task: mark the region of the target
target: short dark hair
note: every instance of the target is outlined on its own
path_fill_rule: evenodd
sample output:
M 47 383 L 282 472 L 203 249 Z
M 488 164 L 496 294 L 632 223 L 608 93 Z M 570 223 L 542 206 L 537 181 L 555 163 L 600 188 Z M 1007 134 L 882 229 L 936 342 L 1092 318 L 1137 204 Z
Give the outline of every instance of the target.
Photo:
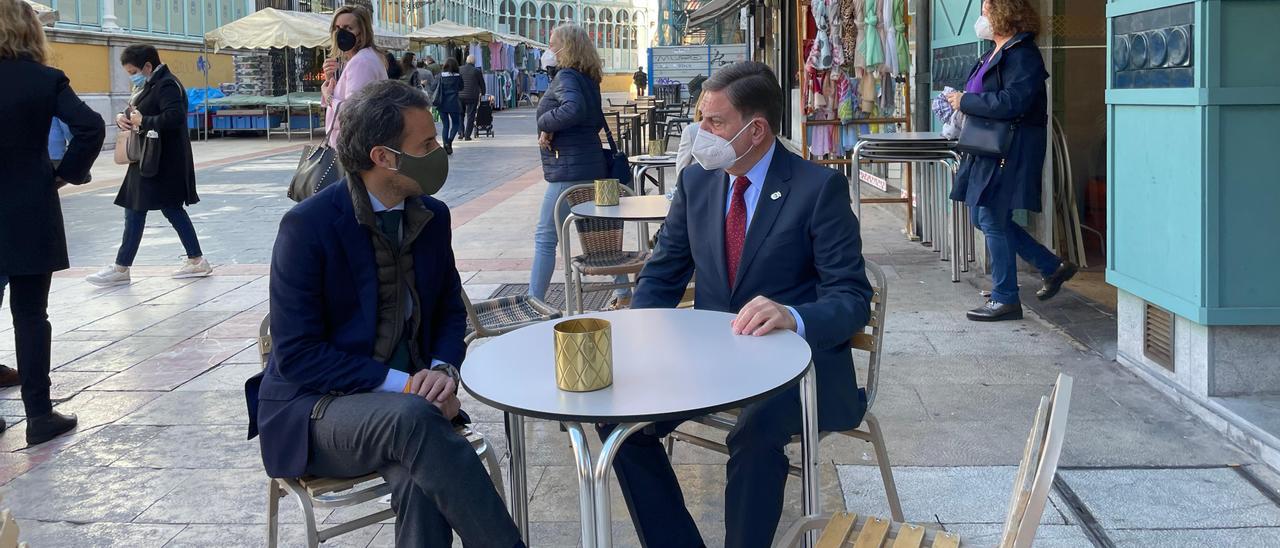
M 428 109 L 430 105 L 426 96 L 422 91 L 397 80 L 382 80 L 368 84 L 352 99 L 344 103 L 340 112 L 340 133 L 337 145 L 338 160 L 346 171 L 354 173 L 370 170 L 375 166 L 369 156 L 370 151 L 377 146 L 385 146 L 399 150 L 404 137 L 404 111 L 411 108 Z
M 154 46 L 146 44 L 134 44 L 125 48 L 121 54 L 120 61 L 122 65 L 127 64 L 141 69 L 147 63 L 152 63 L 153 70 L 161 65 L 160 57 L 157 50 Z
M 451 72 L 455 73 L 459 71 L 459 66 L 457 60 L 451 57 L 444 62 L 443 71 L 447 72 Z
M 719 68 L 702 85 L 702 91 L 724 92 L 732 106 L 745 118 L 756 115 L 763 117 L 768 123 L 772 131 L 776 135 L 781 133 L 784 96 L 775 73 L 765 64 L 752 61 L 743 61 Z

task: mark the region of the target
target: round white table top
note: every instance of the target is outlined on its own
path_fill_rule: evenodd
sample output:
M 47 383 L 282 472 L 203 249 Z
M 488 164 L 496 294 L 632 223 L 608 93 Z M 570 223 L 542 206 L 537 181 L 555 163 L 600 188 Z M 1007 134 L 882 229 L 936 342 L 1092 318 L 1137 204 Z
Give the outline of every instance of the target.
M 629 160 L 632 164 L 643 165 L 651 167 L 660 167 L 674 166 L 676 163 L 676 153 L 669 153 L 659 156 L 654 156 L 647 154 L 632 156 Z
M 572 207 L 570 212 L 579 217 L 612 219 L 630 221 L 665 221 L 670 208 L 670 200 L 661 195 L 647 195 L 645 196 L 624 196 L 619 198 L 619 206 L 597 206 L 593 201 L 583 202 Z
M 593 392 L 571 392 L 558 389 L 555 378 L 553 325 L 563 320 L 546 321 L 495 338 L 477 347 L 467 358 L 461 371 L 463 384 L 469 393 L 486 404 L 511 413 L 557 421 L 603 423 L 655 422 L 695 416 L 738 407 L 772 396 L 798 382 L 810 365 L 811 347 L 795 332 L 782 331 L 759 337 L 733 335 L 731 328 L 732 314 L 708 311 L 667 309 L 605 311 L 576 317 L 602 318 L 611 322 L 613 353 L 613 385 Z

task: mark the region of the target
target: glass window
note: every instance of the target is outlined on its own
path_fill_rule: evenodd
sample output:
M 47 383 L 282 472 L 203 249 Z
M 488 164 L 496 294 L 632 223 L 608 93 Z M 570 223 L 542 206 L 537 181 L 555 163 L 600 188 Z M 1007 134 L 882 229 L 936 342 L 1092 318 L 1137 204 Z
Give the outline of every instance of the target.
M 220 14 L 218 25 L 220 26 L 228 23 L 234 20 L 232 9 L 232 4 L 234 0 L 220 0 L 219 12 Z
M 99 21 L 99 0 L 78 0 L 78 19 L 80 24 L 98 25 Z
M 199 33 L 198 24 L 196 29 L 192 30 L 189 25 L 184 26 L 184 19 L 186 11 L 184 9 L 185 0 L 167 0 L 169 7 L 169 23 L 172 32 L 176 34 L 185 34 L 189 33 L 195 35 Z

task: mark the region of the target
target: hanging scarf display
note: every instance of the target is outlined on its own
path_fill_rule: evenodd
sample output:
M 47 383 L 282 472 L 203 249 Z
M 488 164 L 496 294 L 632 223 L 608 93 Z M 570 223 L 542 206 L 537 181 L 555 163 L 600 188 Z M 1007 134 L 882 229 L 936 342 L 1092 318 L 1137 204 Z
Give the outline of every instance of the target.
M 811 13 L 816 26 L 816 33 L 808 59 L 807 64 L 818 70 L 829 70 L 833 63 L 829 31 L 830 31 L 829 5 L 826 0 L 813 0 L 810 5 Z
M 893 22 L 896 33 L 896 45 L 898 64 L 898 70 L 895 74 L 905 73 L 910 60 L 910 56 L 906 22 L 906 10 L 907 12 L 906 0 L 895 0 L 896 6 Z
M 899 73 L 896 42 L 897 43 L 896 35 L 897 31 L 894 22 L 894 18 L 895 0 L 882 0 L 883 11 L 880 17 L 883 41 L 882 46 L 884 50 L 884 68 L 890 76 Z
M 863 38 L 862 42 L 866 71 L 876 71 L 883 63 L 884 59 L 878 4 L 878 0 L 867 0 L 864 14 L 865 32 L 860 29 L 859 35 Z
M 857 26 L 853 23 L 857 21 L 857 13 L 856 6 L 862 2 L 859 0 L 839 0 L 840 28 L 840 37 L 844 54 L 850 57 L 856 57 L 856 50 L 858 34 L 857 30 Z
M 862 74 L 865 70 L 867 66 L 865 53 L 867 37 L 866 18 L 866 4 L 865 0 L 851 0 L 854 11 L 853 23 L 854 33 L 858 41 L 854 50 L 853 66 L 857 74 Z

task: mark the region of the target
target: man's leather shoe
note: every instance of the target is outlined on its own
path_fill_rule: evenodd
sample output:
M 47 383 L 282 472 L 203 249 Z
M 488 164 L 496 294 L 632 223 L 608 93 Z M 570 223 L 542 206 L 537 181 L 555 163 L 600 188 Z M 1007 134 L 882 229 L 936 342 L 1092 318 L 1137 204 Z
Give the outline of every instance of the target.
M 986 305 L 966 312 L 968 319 L 974 321 L 993 321 L 1016 320 L 1023 318 L 1023 311 L 1020 303 L 1007 304 L 994 301 L 988 301 Z
M 0 433 L 2 433 L 7 429 L 7 425 L 6 421 L 2 418 L 0 418 Z
M 77 426 L 77 419 L 75 415 L 66 415 L 56 412 L 52 412 L 39 417 L 27 418 L 26 438 L 28 445 L 36 445 L 44 443 L 73 429 Z
M 20 384 L 20 378 L 18 372 L 14 369 L 4 365 L 0 365 L 0 388 L 16 386 Z
M 1036 293 L 1038 299 L 1042 301 L 1050 299 L 1058 293 L 1064 283 L 1074 277 L 1078 270 L 1076 265 L 1067 261 L 1063 261 L 1054 273 L 1044 279 L 1042 288 Z

